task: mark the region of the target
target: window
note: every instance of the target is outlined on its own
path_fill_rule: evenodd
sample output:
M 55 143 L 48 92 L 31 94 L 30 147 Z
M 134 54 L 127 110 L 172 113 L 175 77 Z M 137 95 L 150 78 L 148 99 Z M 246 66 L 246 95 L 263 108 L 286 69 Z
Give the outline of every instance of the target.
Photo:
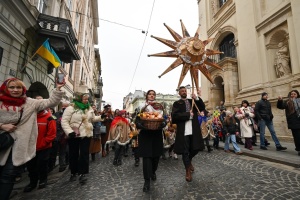
M 219 0 L 219 6 L 221 7 L 225 4 L 227 0 Z
M 38 2 L 38 6 L 37 7 L 40 13 L 45 13 L 46 7 L 46 5 L 45 0 L 39 0 Z
M 72 79 L 73 65 L 73 63 L 70 63 L 69 68 L 69 72 L 68 75 L 69 73 L 69 78 Z
M 2 62 L 3 51 L 3 48 L 1 46 L 0 49 L 0 66 Z
M 221 60 L 226 57 L 236 58 L 236 51 L 234 43 L 234 34 L 230 33 L 232 34 L 227 35 L 222 41 L 219 46 L 219 50 L 223 52 L 224 52 L 224 54 L 220 54 L 220 58 Z

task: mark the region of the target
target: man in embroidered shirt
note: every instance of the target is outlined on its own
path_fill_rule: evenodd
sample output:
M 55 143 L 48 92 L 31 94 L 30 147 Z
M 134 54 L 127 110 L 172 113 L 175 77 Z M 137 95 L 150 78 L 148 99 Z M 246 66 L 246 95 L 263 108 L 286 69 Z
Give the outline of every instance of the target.
M 182 155 L 183 162 L 185 166 L 186 172 L 186 181 L 190 182 L 192 179 L 191 173 L 195 170 L 191 162 L 193 157 L 197 155 L 198 151 L 203 150 L 204 148 L 204 142 L 201 133 L 200 126 L 198 120 L 197 111 L 198 113 L 197 107 L 201 111 L 205 110 L 205 105 L 200 97 L 197 97 L 194 93 L 192 96 L 193 100 L 191 99 L 187 99 L 187 92 L 185 87 L 181 86 L 179 89 L 179 94 L 181 99 L 175 102 L 174 101 L 172 112 L 172 123 L 177 124 L 176 138 L 175 141 L 174 152 Z M 192 101 L 196 104 L 192 108 Z M 200 96 L 200 91 L 198 91 L 198 95 Z

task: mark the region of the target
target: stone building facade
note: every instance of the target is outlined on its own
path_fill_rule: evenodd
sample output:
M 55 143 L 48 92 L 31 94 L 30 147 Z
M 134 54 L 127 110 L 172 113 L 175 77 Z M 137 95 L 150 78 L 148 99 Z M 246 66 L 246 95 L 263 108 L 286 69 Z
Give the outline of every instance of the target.
M 145 92 L 141 90 L 136 90 L 133 94 L 131 93 L 128 94 L 123 100 L 124 109 L 131 114 L 135 112 L 140 112 L 140 110 L 144 105 L 145 107 L 145 98 L 146 92 Z M 179 100 L 179 95 L 168 94 L 164 94 L 158 93 L 156 96 L 156 101 L 162 104 L 164 108 L 164 114 L 171 114 L 172 110 L 172 106 L 175 101 Z
M 210 59 L 222 66 L 223 71 L 209 68 L 215 83 L 211 83 L 203 76 L 201 76 L 202 98 L 204 99 L 208 109 L 212 110 L 218 105 L 221 100 L 225 100 L 225 106 L 229 108 L 236 105 L 240 106 L 242 100 L 246 99 L 250 102 L 257 102 L 261 97 L 262 92 L 268 92 L 274 115 L 274 123 L 277 134 L 280 138 L 287 139 L 291 138 L 291 133 L 287 128 L 284 111 L 276 109 L 277 99 L 279 95 L 286 97 L 289 91 L 293 89 L 300 90 L 300 35 L 296 33 L 300 32 L 300 23 L 297 22 L 300 18 L 300 1 L 296 0 L 253 0 L 249 1 L 237 0 L 198 0 L 199 16 L 202 31 L 200 35 L 200 39 L 214 38 L 207 48 L 223 51 L 221 55 L 210 57 Z
M 0 85 L 6 79 L 10 77 L 17 77 L 23 81 L 29 89 L 27 95 L 32 97 L 38 93 L 48 99 L 49 94 L 55 87 L 56 73 L 64 73 L 67 81 L 65 88 L 66 93 L 65 100 L 71 100 L 74 92 L 81 91 L 83 87 L 85 92 L 91 93 L 91 101 L 97 100 L 101 102 L 102 93 L 100 74 L 101 76 L 101 64 L 99 51 L 93 47 L 98 43 L 97 30 L 99 26 L 98 15 L 98 0 L 93 0 L 89 1 L 81 0 L 26 0 L 16 1 L 4 0 L 0 2 L 0 62 Z M 58 68 L 54 68 L 52 64 L 38 56 L 33 56 L 35 52 L 48 37 L 51 46 L 60 58 L 63 64 Z

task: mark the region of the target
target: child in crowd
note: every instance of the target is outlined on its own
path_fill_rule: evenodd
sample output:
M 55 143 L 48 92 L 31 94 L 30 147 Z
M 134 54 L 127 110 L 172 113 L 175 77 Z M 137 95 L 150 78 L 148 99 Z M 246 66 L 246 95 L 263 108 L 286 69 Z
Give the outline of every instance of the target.
M 225 143 L 224 150 L 226 152 L 230 152 L 229 147 L 230 139 L 232 143 L 234 148 L 235 153 L 239 155 L 242 154 L 242 153 L 236 141 L 236 136 L 238 128 L 236 124 L 236 121 L 231 111 L 226 111 L 226 116 L 223 123 L 224 129 L 226 133 Z

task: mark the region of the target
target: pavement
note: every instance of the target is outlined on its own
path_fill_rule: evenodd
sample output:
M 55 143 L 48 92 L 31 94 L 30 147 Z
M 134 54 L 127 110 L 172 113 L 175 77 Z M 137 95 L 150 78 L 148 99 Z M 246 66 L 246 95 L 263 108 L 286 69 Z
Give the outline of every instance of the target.
M 270 161 L 276 163 L 278 163 L 290 166 L 297 168 L 300 168 L 300 156 L 298 156 L 298 152 L 296 150 L 295 152 L 295 147 L 294 143 L 288 142 L 280 142 L 282 147 L 287 147 L 287 150 L 281 151 L 277 151 L 275 145 L 275 143 L 270 139 L 268 140 L 270 144 L 267 148 L 269 150 L 264 150 L 260 149 L 259 143 L 257 143 L 257 146 L 253 146 L 253 150 L 249 150 L 243 147 L 245 146 L 239 144 L 239 146 L 244 155 L 252 157 Z M 219 149 L 224 149 L 224 143 L 220 141 L 219 145 Z M 230 149 L 233 150 L 233 147 L 230 143 Z
M 275 167 L 277 163 L 289 166 L 298 170 L 300 170 L 300 157 L 296 151 L 293 143 L 285 142 L 281 142 L 281 146 L 287 147 L 287 150 L 283 151 L 276 151 L 275 145 L 272 140 L 268 142 L 272 143 L 268 146 L 268 150 L 261 150 L 258 146 L 254 146 L 252 151 L 244 148 L 243 145 L 239 145 L 243 153 L 243 156 L 232 156 L 233 153 L 223 153 L 224 142 L 219 142 L 219 150 L 214 150 L 210 155 L 206 151 L 198 156 L 200 160 L 204 158 L 207 159 L 211 159 L 206 155 L 216 156 L 216 160 L 211 160 L 211 164 L 207 167 L 210 169 L 212 164 L 220 161 L 222 163 L 228 163 L 227 159 L 234 159 L 234 162 L 241 162 L 238 160 L 243 160 L 252 157 L 255 159 L 272 161 Z M 39 190 L 35 190 L 29 193 L 23 193 L 23 189 L 29 182 L 27 171 L 23 173 L 21 181 L 15 184 L 11 197 L 12 200 L 18 200 L 49 199 L 42 195 L 48 194 L 45 191 L 53 190 L 49 193 L 55 197 L 59 185 L 64 185 L 68 184 L 69 174 L 69 170 L 65 170 L 64 172 L 58 172 L 58 166 L 53 171 L 49 173 L 48 180 L 48 184 L 47 188 L 53 188 L 43 191 Z M 150 199 L 141 191 L 142 177 L 136 178 L 137 174 L 141 174 L 142 167 L 140 166 L 137 171 L 132 168 L 134 161 L 133 159 L 124 159 L 124 168 L 120 171 L 121 168 L 114 168 L 117 178 L 124 180 L 127 188 L 130 184 L 140 185 L 137 188 L 133 187 L 133 193 L 138 195 L 133 199 L 141 199 L 137 197 L 144 199 Z M 114 167 L 112 165 L 113 154 L 108 157 L 103 159 L 99 154 L 97 157 L 97 163 L 91 163 L 90 170 L 93 175 L 90 175 L 91 179 L 95 183 L 99 184 L 99 179 L 95 176 L 101 175 L 100 180 L 105 180 L 109 182 L 111 181 L 110 185 L 117 184 L 116 187 L 119 188 L 120 180 L 117 180 L 114 184 L 110 178 L 113 174 L 108 170 L 112 170 Z M 177 167 L 174 171 L 182 170 L 182 165 L 181 156 L 177 162 L 172 160 L 173 164 L 162 161 L 160 168 L 168 169 L 172 167 Z M 95 185 L 91 185 L 83 191 L 90 191 L 93 187 L 95 190 Z M 70 194 L 69 198 L 67 196 L 63 199 L 77 199 Z M 171 190 L 173 191 L 174 187 L 172 181 L 170 183 Z M 176 179 L 185 182 L 182 180 L 183 174 Z M 70 189 L 68 188 L 63 191 L 60 192 L 64 194 Z M 150 195 L 158 195 L 157 191 L 156 191 Z M 61 199 L 61 196 L 57 195 L 56 199 Z M 109 196 L 109 194 L 107 199 L 116 199 Z M 244 167 L 248 167 L 244 161 L 243 171 Z M 234 149 L 230 143 L 230 150 Z M 168 175 L 162 180 L 167 180 Z M 197 190 L 198 185 L 195 185 L 195 190 Z M 101 166 L 102 171 L 98 172 Z M 176 187 L 180 188 L 181 183 Z M 215 169 L 217 173 L 220 169 Z M 247 175 L 243 178 L 247 180 Z M 253 167 L 258 165 L 256 162 Z M 262 169 L 259 167 L 258 171 Z M 167 196 L 172 195 L 168 193 Z M 94 193 L 90 195 L 93 197 Z M 225 155 L 231 155 L 229 156 L 223 156 Z M 131 171 L 125 171 L 129 169 Z M 242 177 L 240 181 L 243 181 Z M 78 186 L 74 187 L 74 190 Z M 55 198 L 48 198 L 51 199 L 55 199 Z M 171 172 L 166 172 L 167 174 Z M 72 185 L 68 187 L 72 187 Z

